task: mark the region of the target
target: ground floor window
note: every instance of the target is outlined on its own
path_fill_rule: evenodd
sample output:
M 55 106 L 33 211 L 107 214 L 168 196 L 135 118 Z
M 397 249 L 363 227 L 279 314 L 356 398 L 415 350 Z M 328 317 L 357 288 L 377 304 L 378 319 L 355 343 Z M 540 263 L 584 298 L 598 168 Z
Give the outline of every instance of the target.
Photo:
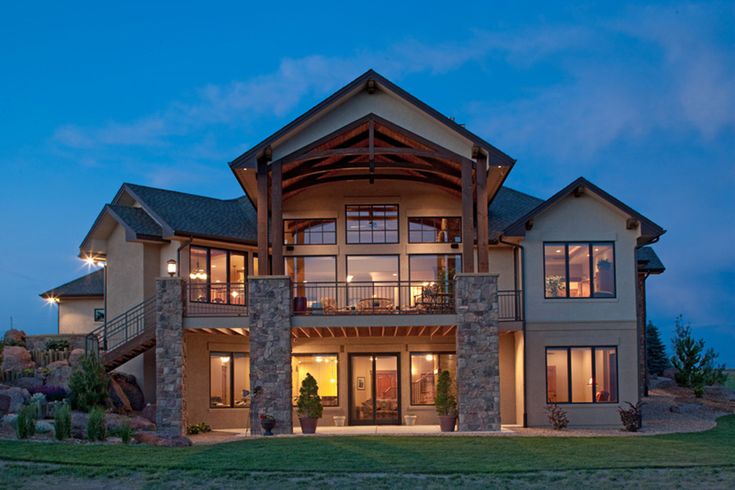
M 338 389 L 338 354 L 297 354 L 292 356 L 292 385 L 294 404 L 299 395 L 301 384 L 307 373 L 314 377 L 317 383 L 323 406 L 339 406 Z
M 439 374 L 443 371 L 449 371 L 453 384 L 453 389 L 456 389 L 456 355 L 453 353 L 411 353 L 411 405 L 434 405 L 435 390 Z
M 546 355 L 547 403 L 614 403 L 618 401 L 618 382 L 617 347 L 547 347 Z
M 220 352 L 210 352 L 210 408 L 243 408 L 249 406 L 250 368 L 248 355 L 244 353 Z

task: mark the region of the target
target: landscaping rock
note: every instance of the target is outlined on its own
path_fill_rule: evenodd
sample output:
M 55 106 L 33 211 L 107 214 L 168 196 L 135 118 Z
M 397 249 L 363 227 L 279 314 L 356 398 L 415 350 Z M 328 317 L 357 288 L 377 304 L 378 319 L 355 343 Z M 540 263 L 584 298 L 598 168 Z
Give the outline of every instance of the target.
M 156 420 L 156 404 L 147 404 L 142 411 L 141 415 L 145 418 L 151 422 L 155 424 Z
M 26 403 L 30 400 L 30 394 L 27 389 L 18 387 L 7 387 L 0 390 L 0 395 L 4 395 L 10 398 L 9 409 L 9 413 L 17 413 L 20 408 Z
M 13 430 L 15 430 L 17 423 L 17 415 L 15 414 L 10 414 L 3 416 L 0 420 L 0 428 L 7 427 L 8 427 Z
M 58 361 L 48 365 L 49 372 L 46 378 L 45 384 L 49 386 L 58 386 L 63 388 L 69 392 L 69 381 L 73 370 L 66 361 Z
M 30 352 L 25 347 L 12 345 L 6 345 L 3 350 L 2 361 L 2 370 L 7 371 L 13 371 L 17 372 L 25 370 L 23 369 L 35 368 L 35 364 L 32 359 Z
M 134 431 L 155 431 L 155 425 L 143 417 L 139 416 L 134 416 L 130 417 L 113 413 L 108 413 L 106 417 L 106 424 L 108 431 L 116 431 L 122 427 L 127 423 Z
M 68 361 L 70 366 L 74 368 L 81 364 L 81 359 L 85 354 L 85 350 L 80 348 L 76 348 L 78 349 L 73 349 L 70 353 Z
M 15 329 L 11 329 L 4 333 L 3 342 L 6 346 L 25 346 L 26 340 L 26 333 L 23 331 Z
M 113 372 L 111 375 L 111 379 L 118 384 L 123 391 L 129 402 L 130 406 L 133 411 L 142 411 L 145 407 L 145 402 L 144 395 L 134 375 L 121 372 Z
M 69 362 L 66 360 L 58 360 L 60 361 L 55 361 L 50 363 L 47 365 L 47 369 L 52 370 L 57 369 L 63 367 L 69 367 Z
M 124 391 L 117 381 L 111 377 L 108 389 L 109 400 L 114 410 L 119 413 L 130 413 L 132 410 L 130 403 Z
M 54 427 L 52 423 L 45 421 L 37 421 L 35 425 L 36 425 L 36 432 L 40 434 L 46 434 L 51 433 L 54 431 Z
M 649 379 L 649 389 L 667 389 L 677 386 L 673 379 L 665 377 L 658 377 L 654 376 Z
M 86 438 L 87 423 L 89 418 L 88 414 L 83 412 L 77 411 L 72 411 L 71 417 L 72 421 L 72 436 L 75 438 L 82 439 Z
M 29 390 L 36 387 L 44 384 L 43 378 L 39 376 L 25 376 L 15 380 L 12 382 L 15 386 Z
M 7 415 L 10 411 L 11 400 L 10 396 L 3 394 L 4 395 L 0 395 L 0 416 Z
M 191 439 L 181 436 L 182 437 L 166 438 L 162 437 L 150 432 L 142 432 L 135 434 L 134 438 L 137 442 L 154 446 L 173 447 L 187 447 L 192 445 Z

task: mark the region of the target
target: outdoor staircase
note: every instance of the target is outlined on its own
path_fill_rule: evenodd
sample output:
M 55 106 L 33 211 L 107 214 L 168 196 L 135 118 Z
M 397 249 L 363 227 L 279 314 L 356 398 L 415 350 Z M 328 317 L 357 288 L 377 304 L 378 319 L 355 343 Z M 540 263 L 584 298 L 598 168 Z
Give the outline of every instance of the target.
M 155 297 L 151 297 L 101 326 L 88 334 L 86 341 L 86 353 L 98 355 L 101 359 L 106 371 L 111 371 L 155 346 L 156 342 L 155 327 Z

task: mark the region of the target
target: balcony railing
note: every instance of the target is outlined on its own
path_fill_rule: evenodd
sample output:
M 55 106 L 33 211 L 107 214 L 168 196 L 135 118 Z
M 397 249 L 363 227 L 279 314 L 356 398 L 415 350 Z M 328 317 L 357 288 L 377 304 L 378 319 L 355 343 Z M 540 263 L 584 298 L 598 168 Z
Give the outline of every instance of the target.
M 502 322 L 523 321 L 523 290 L 499 290 L 498 294 L 499 316 L 498 320 Z
M 292 282 L 292 310 L 294 315 L 334 315 L 357 314 L 446 314 L 455 312 L 455 301 L 453 283 L 411 282 L 392 281 L 382 282 Z
M 247 316 L 247 296 L 245 283 L 222 283 L 196 282 L 188 281 L 186 288 L 186 300 L 185 317 L 210 317 L 217 316 L 226 317 Z

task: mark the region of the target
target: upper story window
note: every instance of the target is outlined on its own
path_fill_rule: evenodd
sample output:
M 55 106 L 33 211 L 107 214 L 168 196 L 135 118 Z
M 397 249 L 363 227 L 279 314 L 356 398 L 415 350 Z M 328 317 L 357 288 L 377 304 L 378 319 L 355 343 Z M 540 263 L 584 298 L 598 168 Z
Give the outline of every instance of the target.
M 348 244 L 367 244 L 398 243 L 399 239 L 398 224 L 399 218 L 398 205 L 391 204 L 371 205 L 346 205 L 346 235 Z
M 586 298 L 615 297 L 615 277 L 614 246 L 613 242 L 555 242 L 553 243 L 544 243 L 544 280 L 545 298 Z
M 409 231 L 409 243 L 461 243 L 461 218 L 457 217 L 408 217 Z
M 244 288 L 247 275 L 245 253 L 214 248 L 191 246 L 190 251 L 190 260 L 189 264 L 190 274 L 190 301 L 241 305 L 245 304 Z
M 287 245 L 315 245 L 336 244 L 336 219 L 290 219 L 284 221 L 284 243 Z

